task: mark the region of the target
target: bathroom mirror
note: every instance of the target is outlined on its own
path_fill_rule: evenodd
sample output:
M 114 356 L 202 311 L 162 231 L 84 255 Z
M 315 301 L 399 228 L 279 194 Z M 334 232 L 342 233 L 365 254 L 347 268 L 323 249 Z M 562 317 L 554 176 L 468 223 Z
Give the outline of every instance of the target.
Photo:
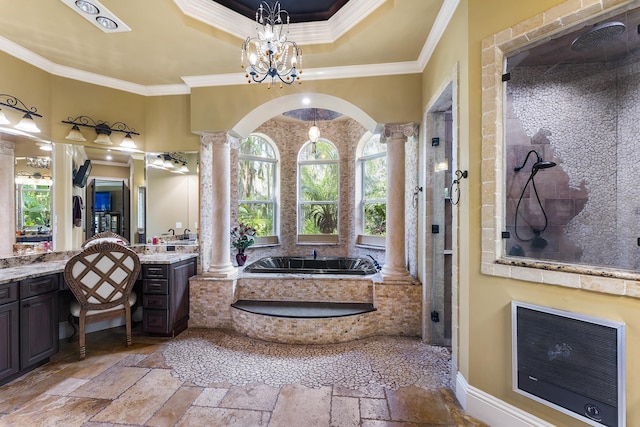
M 176 240 L 173 244 L 197 244 L 199 190 L 198 185 L 198 152 L 174 153 L 174 157 L 185 160 L 188 173 L 148 166 L 148 159 L 154 160 L 163 153 L 138 153 L 135 161 L 129 153 L 97 147 L 75 145 L 72 164 L 77 168 L 86 158 L 91 160 L 92 168 L 87 185 L 81 189 L 72 186 L 71 178 L 68 183 L 54 182 L 52 173 L 55 160 L 50 151 L 43 151 L 41 147 L 52 146 L 39 139 L 4 133 L 0 130 L 2 140 L 15 144 L 14 155 L 15 177 L 23 180 L 32 179 L 36 187 L 30 192 L 30 184 L 22 184 L 18 187 L 12 183 L 9 187 L 15 194 L 16 209 L 7 204 L 2 215 L 11 215 L 16 218 L 15 232 L 1 233 L 0 237 L 9 248 L 18 241 L 35 240 L 42 246 L 47 242 L 47 249 L 51 248 L 56 238 L 51 226 L 55 196 L 45 184 L 68 185 L 73 194 L 81 195 L 84 209 L 88 211 L 87 189 L 93 180 L 113 180 L 125 183 L 131 192 L 131 208 L 129 215 L 131 220 L 129 237 L 132 244 L 145 242 L 152 232 L 165 240 Z M 88 214 L 83 216 L 81 237 L 74 238 L 73 249 L 78 249 L 86 234 Z M 45 160 L 27 160 L 27 158 L 38 159 L 48 158 L 49 168 L 43 168 Z M 18 254 L 9 252 L 0 254 L 0 258 L 10 257 Z M 58 221 L 73 221 L 71 218 L 58 218 Z M 25 234 L 19 236 L 17 232 L 24 228 Z M 132 172 L 139 164 L 142 171 Z M 26 208 L 19 209 L 26 202 Z M 82 155 L 78 155 L 77 151 L 83 151 Z M 169 234 L 176 237 L 169 238 Z

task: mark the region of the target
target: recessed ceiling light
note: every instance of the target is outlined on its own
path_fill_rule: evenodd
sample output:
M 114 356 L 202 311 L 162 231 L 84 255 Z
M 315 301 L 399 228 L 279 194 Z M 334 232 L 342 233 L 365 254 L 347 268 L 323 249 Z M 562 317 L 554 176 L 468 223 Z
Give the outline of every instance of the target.
M 76 7 L 77 7 L 82 11 L 89 14 L 94 15 L 98 14 L 99 13 L 99 9 L 93 4 L 87 1 L 83 0 L 76 0 L 75 3 Z
M 118 28 L 118 24 L 113 20 L 109 18 L 102 16 L 97 16 L 96 19 L 97 23 L 103 27 L 109 30 L 114 30 Z
M 102 31 L 107 33 L 131 31 L 131 29 L 120 19 L 113 13 L 106 8 L 99 0 L 60 0 L 81 16 L 90 22 Z

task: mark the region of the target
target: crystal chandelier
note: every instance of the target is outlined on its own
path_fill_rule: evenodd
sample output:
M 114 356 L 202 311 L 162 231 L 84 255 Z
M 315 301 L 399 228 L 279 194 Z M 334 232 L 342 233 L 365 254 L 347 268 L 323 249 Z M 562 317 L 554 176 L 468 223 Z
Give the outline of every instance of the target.
M 263 1 L 256 12 L 256 29 L 258 33 L 257 37 L 249 37 L 242 43 L 241 67 L 246 70 L 245 76 L 249 83 L 254 82 L 259 83 L 267 79 L 268 89 L 279 81 L 280 89 L 285 84 L 290 85 L 297 80 L 300 84 L 302 54 L 296 43 L 286 39 L 289 32 L 289 15 L 287 11 L 281 8 L 278 0 L 273 6 Z

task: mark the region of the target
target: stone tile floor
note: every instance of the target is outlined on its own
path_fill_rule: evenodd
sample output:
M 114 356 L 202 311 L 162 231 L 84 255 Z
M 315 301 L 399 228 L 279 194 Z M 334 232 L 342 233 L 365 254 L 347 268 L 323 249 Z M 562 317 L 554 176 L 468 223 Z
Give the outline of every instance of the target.
M 335 426 L 390 427 L 438 426 L 485 426 L 464 413 L 449 386 L 449 355 L 446 349 L 428 346 L 414 338 L 378 337 L 345 344 L 306 346 L 266 343 L 223 330 L 188 330 L 174 339 L 147 337 L 134 330 L 133 345 L 128 349 L 124 343 L 124 327 L 87 335 L 87 359 L 79 362 L 77 343 L 61 342 L 61 350 L 49 363 L 0 388 L 0 426 L 187 426 L 264 426 L 277 427 Z

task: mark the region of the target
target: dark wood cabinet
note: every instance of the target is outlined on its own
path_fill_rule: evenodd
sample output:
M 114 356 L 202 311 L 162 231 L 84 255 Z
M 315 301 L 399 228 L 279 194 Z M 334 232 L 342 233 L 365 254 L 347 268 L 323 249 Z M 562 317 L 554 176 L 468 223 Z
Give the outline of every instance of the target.
M 0 285 L 0 384 L 5 383 L 30 370 L 48 361 L 50 357 L 58 351 L 59 346 L 58 311 L 58 291 L 60 280 L 60 274 L 52 274 L 17 282 L 13 282 Z
M 187 328 L 189 316 L 189 278 L 196 274 L 196 258 L 170 264 L 148 264 L 142 266 L 143 292 L 143 331 L 152 335 L 175 336 Z
M 18 282 L 12 282 L 0 285 L 0 384 L 2 384 L 4 379 L 10 378 L 19 372 L 19 314 L 18 291 Z

